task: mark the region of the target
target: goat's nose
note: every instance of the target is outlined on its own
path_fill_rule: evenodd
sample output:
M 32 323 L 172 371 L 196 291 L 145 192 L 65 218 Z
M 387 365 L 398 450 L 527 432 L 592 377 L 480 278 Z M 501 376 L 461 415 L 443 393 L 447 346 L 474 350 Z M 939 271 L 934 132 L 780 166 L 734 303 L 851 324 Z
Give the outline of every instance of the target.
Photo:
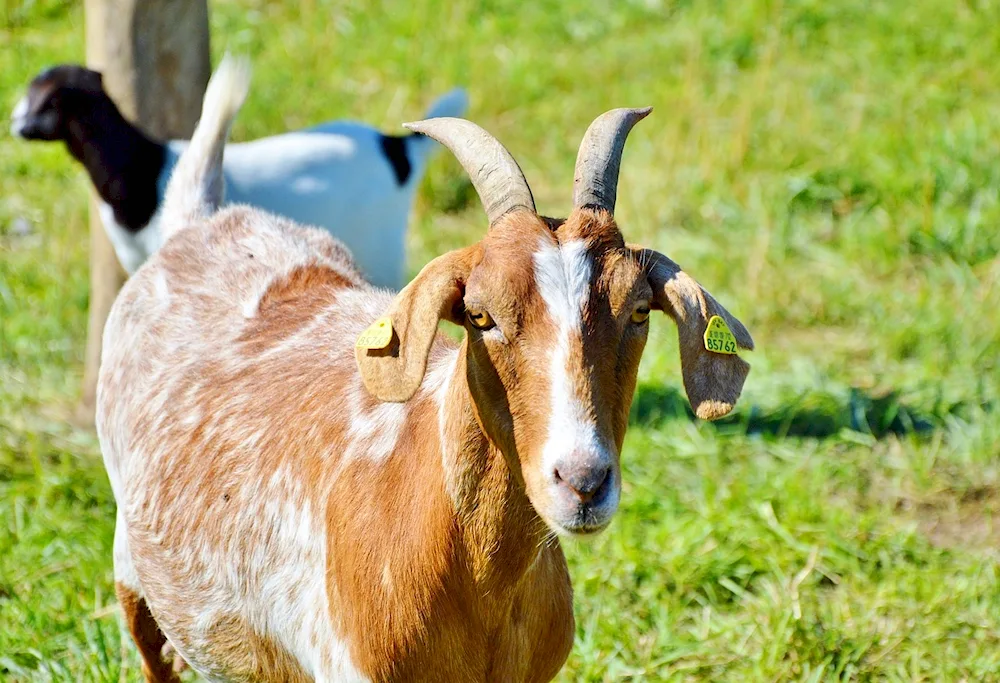
M 560 485 L 567 488 L 584 503 L 590 502 L 600 493 L 608 482 L 611 469 L 608 463 L 568 462 L 557 465 L 554 472 L 555 481 Z

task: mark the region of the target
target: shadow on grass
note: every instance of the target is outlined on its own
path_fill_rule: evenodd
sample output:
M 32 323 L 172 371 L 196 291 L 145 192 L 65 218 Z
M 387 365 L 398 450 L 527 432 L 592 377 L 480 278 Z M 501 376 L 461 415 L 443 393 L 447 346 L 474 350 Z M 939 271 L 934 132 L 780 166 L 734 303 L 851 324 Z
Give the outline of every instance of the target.
M 768 409 L 753 405 L 710 424 L 721 430 L 752 434 L 762 434 L 784 437 L 826 438 L 847 430 L 882 438 L 888 435 L 925 434 L 941 428 L 949 418 L 962 418 L 967 408 L 966 404 L 940 405 L 930 411 L 922 412 L 901 402 L 897 391 L 878 396 L 852 388 L 846 396 L 827 394 L 807 394 L 796 400 Z M 696 420 L 684 393 L 673 386 L 646 384 L 638 386 L 630 415 L 630 425 L 656 426 L 675 419 Z M 981 407 L 988 411 L 989 405 Z

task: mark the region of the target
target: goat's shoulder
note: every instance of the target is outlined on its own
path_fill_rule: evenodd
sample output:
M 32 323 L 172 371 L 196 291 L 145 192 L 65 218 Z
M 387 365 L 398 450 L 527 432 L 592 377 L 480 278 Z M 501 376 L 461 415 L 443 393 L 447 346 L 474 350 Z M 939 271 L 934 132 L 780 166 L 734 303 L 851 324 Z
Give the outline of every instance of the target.
M 106 327 L 101 399 L 107 431 L 114 427 L 123 435 L 142 435 L 150 467 L 181 442 L 221 453 L 212 463 L 228 462 L 231 452 L 213 441 L 220 434 L 254 443 L 255 450 L 289 453 L 295 450 L 286 441 L 318 424 L 335 431 L 345 429 L 336 403 L 337 387 L 356 379 L 352 345 L 367 316 L 376 317 L 388 299 L 363 281 L 344 248 L 323 231 L 308 229 L 255 209 L 236 207 L 221 211 L 204 223 L 179 230 L 125 285 Z M 306 446 L 295 446 L 315 454 L 327 435 L 316 432 Z M 244 435 L 249 423 L 256 431 Z M 183 467 L 175 457 L 172 466 Z M 193 471 L 203 466 L 189 463 Z
M 259 344 L 276 343 L 280 337 L 289 335 L 327 308 L 340 309 L 335 303 L 343 292 L 371 292 L 346 248 L 324 231 L 299 226 L 287 220 L 247 206 L 233 206 L 218 212 L 202 225 L 190 226 L 177 232 L 127 283 L 116 303 L 107 334 L 112 346 L 143 344 L 142 356 L 148 358 L 167 353 L 203 357 L 216 355 L 240 340 Z

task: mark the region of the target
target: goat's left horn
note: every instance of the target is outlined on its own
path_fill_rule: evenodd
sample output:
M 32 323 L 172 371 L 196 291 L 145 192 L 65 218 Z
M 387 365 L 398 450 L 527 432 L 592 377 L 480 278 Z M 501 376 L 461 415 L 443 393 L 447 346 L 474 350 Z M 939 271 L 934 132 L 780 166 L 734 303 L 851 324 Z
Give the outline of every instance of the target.
M 455 156 L 468 174 L 480 198 L 492 227 L 502 216 L 515 210 L 522 209 L 535 213 L 535 207 L 531 191 L 518 164 L 510 153 L 497 139 L 477 125 L 465 119 L 446 117 L 440 117 L 402 125 L 409 130 L 426 135 L 446 146 Z
M 613 214 L 615 208 L 621 157 L 626 139 L 633 126 L 652 112 L 652 107 L 630 109 L 622 108 L 611 110 L 595 119 L 586 131 L 579 149 L 574 175 L 574 208 L 586 207 L 604 209 Z

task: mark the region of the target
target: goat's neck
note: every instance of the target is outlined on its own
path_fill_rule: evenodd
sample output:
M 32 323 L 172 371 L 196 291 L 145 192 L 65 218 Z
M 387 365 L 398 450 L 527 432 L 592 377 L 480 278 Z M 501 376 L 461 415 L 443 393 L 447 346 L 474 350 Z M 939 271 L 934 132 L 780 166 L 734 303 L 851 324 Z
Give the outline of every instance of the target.
M 148 137 L 125 119 L 108 97 L 93 103 L 85 112 L 70 119 L 67 124 L 68 135 L 65 141 L 70 152 L 86 169 L 101 199 L 113 209 L 118 223 L 132 232 L 142 229 L 154 215 L 159 204 L 158 183 L 166 158 L 165 145 Z
M 533 564 L 548 542 L 556 542 L 530 503 L 525 492 L 516 461 L 511 463 L 484 432 L 469 390 L 467 374 L 467 347 L 464 343 L 459 349 L 449 376 L 441 390 L 439 421 L 442 444 L 442 459 L 446 488 L 456 510 L 459 531 L 466 549 L 475 581 L 487 592 L 516 585 Z

